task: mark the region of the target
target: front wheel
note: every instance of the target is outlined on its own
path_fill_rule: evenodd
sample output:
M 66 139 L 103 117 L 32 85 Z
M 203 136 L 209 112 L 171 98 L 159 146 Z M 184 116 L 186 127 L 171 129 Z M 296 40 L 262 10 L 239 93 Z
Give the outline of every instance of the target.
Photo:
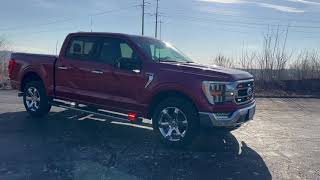
M 155 132 L 162 142 L 167 145 L 181 147 L 190 144 L 194 138 L 197 134 L 199 127 L 199 123 L 198 114 L 192 103 L 187 100 L 180 98 L 168 98 L 160 103 L 155 110 L 155 112 L 152 119 Z
M 24 90 L 24 94 L 23 99 L 24 105 L 27 111 L 31 116 L 36 117 L 41 117 L 45 115 L 49 112 L 51 108 L 51 104 L 49 103 L 49 99 L 46 94 L 45 91 L 45 90 L 41 82 L 36 81 L 32 81 L 32 82 L 27 83 Z

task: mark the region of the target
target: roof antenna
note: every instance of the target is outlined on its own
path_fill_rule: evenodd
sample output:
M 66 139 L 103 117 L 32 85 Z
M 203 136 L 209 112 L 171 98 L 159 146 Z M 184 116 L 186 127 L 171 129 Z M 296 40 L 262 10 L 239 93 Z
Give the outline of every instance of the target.
M 90 21 L 90 25 L 91 31 L 92 33 L 93 24 L 93 20 L 92 16 L 89 17 L 91 17 Z

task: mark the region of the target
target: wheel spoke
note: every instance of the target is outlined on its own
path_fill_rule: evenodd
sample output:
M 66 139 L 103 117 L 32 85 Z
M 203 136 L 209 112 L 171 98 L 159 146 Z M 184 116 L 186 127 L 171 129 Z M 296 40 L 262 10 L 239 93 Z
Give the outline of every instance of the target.
M 160 122 L 159 126 L 160 125 L 161 127 L 165 127 L 170 125 L 169 124 L 168 122 Z
M 27 100 L 26 103 L 29 108 L 30 108 L 33 102 L 31 100 Z
M 179 126 L 183 126 L 183 127 L 187 126 L 188 123 L 187 120 L 182 120 L 184 121 L 178 121 Z
M 35 111 L 34 106 L 35 102 L 33 101 L 31 101 L 31 102 L 28 107 L 30 107 L 28 108 L 32 111 Z
M 171 137 L 172 133 L 174 129 L 173 128 L 169 128 L 169 129 L 166 135 L 164 136 L 167 138 Z
M 177 127 L 174 129 L 177 135 L 181 136 L 182 135 L 178 127 Z
M 34 94 L 31 87 L 30 89 L 29 87 L 28 92 L 30 96 L 34 96 Z
M 163 111 L 163 115 L 164 115 L 171 120 L 173 119 L 168 112 L 169 111 Z
M 173 119 L 178 120 L 179 111 L 181 111 L 177 108 L 174 109 L 175 117 L 175 118 Z
M 39 108 L 39 104 L 38 106 L 37 102 L 34 103 L 34 108 L 37 109 Z

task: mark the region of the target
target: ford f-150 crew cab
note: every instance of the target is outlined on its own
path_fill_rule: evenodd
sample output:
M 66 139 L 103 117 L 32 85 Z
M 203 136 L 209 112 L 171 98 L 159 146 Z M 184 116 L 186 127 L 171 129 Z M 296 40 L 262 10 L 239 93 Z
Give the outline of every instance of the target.
M 48 113 L 52 105 L 102 115 L 119 120 L 125 120 L 133 122 L 137 122 L 144 118 L 152 120 L 154 131 L 163 143 L 176 146 L 185 145 L 191 142 L 201 127 L 218 127 L 235 128 L 252 119 L 255 113 L 254 84 L 253 76 L 247 72 L 219 67 L 214 65 L 208 66 L 195 63 L 170 44 L 156 39 L 140 36 L 115 33 L 72 33 L 67 36 L 62 46 L 59 56 L 43 55 L 20 53 L 13 53 L 9 65 L 9 75 L 12 87 L 20 91 L 26 110 L 34 117 L 42 117 Z

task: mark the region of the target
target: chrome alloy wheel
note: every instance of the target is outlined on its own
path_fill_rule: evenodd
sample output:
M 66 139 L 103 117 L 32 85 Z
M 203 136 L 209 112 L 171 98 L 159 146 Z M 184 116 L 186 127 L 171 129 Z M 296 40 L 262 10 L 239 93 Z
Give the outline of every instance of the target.
M 160 112 L 160 117 L 158 123 L 158 127 L 163 137 L 169 140 L 170 141 L 178 141 L 182 140 L 185 136 L 188 129 L 188 121 L 185 114 L 179 108 L 173 107 L 167 107 Z
M 40 95 L 39 91 L 35 88 L 33 87 L 29 87 L 27 91 L 26 90 L 26 95 L 25 99 L 26 103 L 27 106 L 30 111 L 34 111 L 34 112 L 38 110 L 40 106 Z

